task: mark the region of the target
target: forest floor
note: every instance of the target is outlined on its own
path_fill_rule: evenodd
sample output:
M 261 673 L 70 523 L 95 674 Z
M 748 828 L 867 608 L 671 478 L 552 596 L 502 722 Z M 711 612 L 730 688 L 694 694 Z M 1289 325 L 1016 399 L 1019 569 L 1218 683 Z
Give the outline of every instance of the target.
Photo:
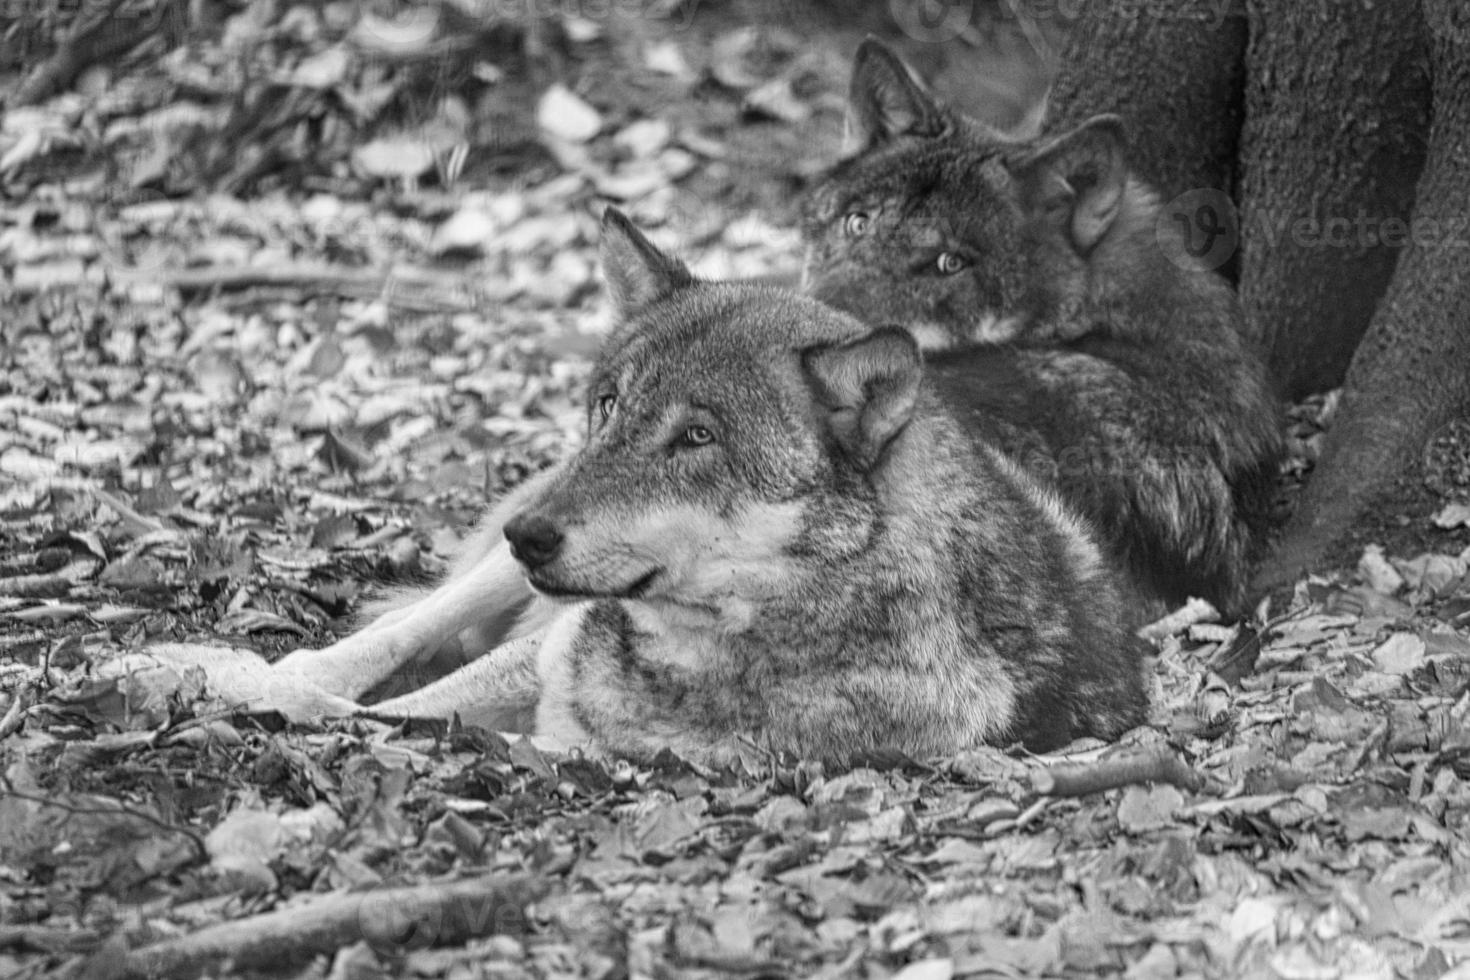
M 704 276 L 793 278 L 799 259 L 792 201 L 839 152 L 849 56 L 868 30 L 903 41 L 882 4 L 664 3 L 553 5 L 556 18 L 526 19 L 540 4 L 366 4 L 122 1 L 99 32 L 64 21 L 4 37 L 0 73 L 53 64 L 0 119 L 0 269 L 7 298 L 0 324 L 0 976 L 601 977 L 1409 977 L 1470 976 L 1470 492 L 1436 457 L 1404 478 L 1403 504 L 1357 532 L 1345 564 L 1239 625 L 1181 619 L 1156 637 L 1153 725 L 1123 742 L 1045 758 L 999 749 L 836 771 L 780 759 L 758 772 L 705 772 L 668 755 L 649 768 L 543 753 L 527 741 L 478 730 L 352 720 L 303 725 L 213 702 L 198 676 L 113 676 L 103 665 L 158 641 L 214 643 L 274 656 L 341 636 L 373 587 L 433 576 L 489 498 L 567 452 L 581 433 L 580 388 L 608 317 L 595 267 L 596 203 L 612 199 Z M 904 47 L 971 107 L 1012 120 L 1037 96 L 1045 38 L 982 19 L 952 42 Z M 1298 458 L 1309 458 L 1326 401 L 1294 411 Z

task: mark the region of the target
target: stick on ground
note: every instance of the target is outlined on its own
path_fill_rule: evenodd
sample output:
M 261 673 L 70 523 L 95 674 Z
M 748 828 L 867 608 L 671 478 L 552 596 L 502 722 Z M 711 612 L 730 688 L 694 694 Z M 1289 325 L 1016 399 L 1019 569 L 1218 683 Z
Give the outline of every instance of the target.
M 1035 792 L 1045 795 L 1075 797 L 1123 786 L 1146 783 L 1168 783 L 1188 792 L 1200 792 L 1209 788 L 1209 781 L 1179 758 L 1177 754 L 1166 746 L 1160 745 L 1146 749 L 1126 752 L 1089 763 L 1063 763 L 1032 772 L 1032 787 Z
M 527 930 L 526 906 L 546 893 L 547 881 L 523 875 L 491 875 L 458 881 L 335 895 L 307 904 L 207 927 L 191 934 L 130 951 L 121 969 L 112 975 L 121 978 L 164 978 L 197 976 L 204 968 L 227 961 L 240 970 L 280 968 L 363 940 L 378 949 L 392 950 L 459 943 L 471 938 L 498 933 L 520 933 Z
M 1182 632 L 1195 623 L 1218 621 L 1219 613 L 1212 604 L 1202 599 L 1191 597 L 1185 604 L 1162 618 L 1139 629 L 1136 634 L 1146 640 L 1153 641 Z

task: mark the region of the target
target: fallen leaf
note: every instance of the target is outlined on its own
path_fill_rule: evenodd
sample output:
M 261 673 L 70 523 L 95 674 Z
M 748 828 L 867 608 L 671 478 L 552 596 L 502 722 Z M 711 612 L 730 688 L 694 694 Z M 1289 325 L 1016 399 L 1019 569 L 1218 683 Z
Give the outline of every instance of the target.
M 1404 577 L 1385 559 L 1382 547 L 1376 544 L 1367 546 L 1358 563 L 1358 572 L 1366 584 L 1375 591 L 1390 596 L 1404 586 Z
M 1120 922 L 1117 916 L 1106 910 L 1078 910 L 1069 913 L 1058 923 L 1061 957 L 1066 964 L 1077 970 L 1102 972 L 1116 965 L 1114 947 L 1122 939 L 1119 935 Z
M 1440 596 L 1466 573 L 1466 563 L 1458 557 L 1429 553 L 1407 561 L 1395 562 L 1396 566 L 1411 588 L 1431 596 Z
M 1470 504 L 1458 503 L 1449 503 L 1433 517 L 1433 522 L 1437 527 L 1445 529 L 1453 529 L 1459 527 L 1470 527 Z
M 333 46 L 306 58 L 296 66 L 289 79 L 290 84 L 312 89 L 323 90 L 337 86 L 345 80 L 351 61 L 347 48 L 339 44 Z
M 190 361 L 189 365 L 194 377 L 195 386 L 205 397 L 224 405 L 234 405 L 249 390 L 250 384 L 248 373 L 233 351 L 218 347 L 211 347 L 197 353 Z
M 769 832 L 782 832 L 795 825 L 804 824 L 808 818 L 808 808 L 792 796 L 775 796 L 752 817 L 756 825 Z
M 1138 833 L 1170 827 L 1176 823 L 1174 815 L 1184 805 L 1184 799 L 1179 790 L 1170 785 L 1158 785 L 1151 787 L 1131 786 L 1126 791 L 1118 807 L 1117 815 L 1120 827 L 1130 832 Z
M 651 159 L 667 146 L 671 137 L 671 128 L 667 121 L 654 119 L 636 120 L 613 135 L 613 142 L 636 158 Z
M 1372 651 L 1373 662 L 1379 670 L 1387 674 L 1400 675 L 1408 674 L 1424 664 L 1426 652 L 1425 640 L 1411 633 L 1395 633 Z
M 497 221 L 484 209 L 477 207 L 465 207 L 455 212 L 436 229 L 429 245 L 430 252 L 438 256 L 454 252 L 482 253 L 486 250 L 492 237 L 499 228 Z
M 1406 807 L 1369 807 L 1365 806 L 1348 809 L 1339 815 L 1345 838 L 1350 841 L 1367 839 L 1384 840 L 1398 840 L 1406 837 L 1412 824 L 1411 815 Z
M 1226 924 L 1226 932 L 1233 945 L 1239 946 L 1260 937 L 1265 937 L 1274 932 L 1275 924 L 1278 913 L 1278 901 L 1262 898 L 1245 898 L 1232 910 Z
M 562 26 L 570 40 L 575 43 L 584 44 L 597 39 L 603 35 L 604 31 L 602 25 L 590 17 L 582 16 L 564 16 L 561 21 Z
M 345 514 L 336 514 L 325 517 L 319 521 L 313 530 L 310 543 L 312 547 L 329 549 L 336 548 L 355 541 L 358 537 L 358 526 L 355 519 Z
M 678 43 L 672 40 L 648 43 L 644 48 L 643 55 L 644 66 L 657 73 L 683 79 L 691 78 L 693 74 Z
M 951 980 L 956 972 L 953 959 L 941 959 L 935 958 L 916 961 L 907 965 L 892 976 L 892 980 Z
M 213 869 L 236 889 L 251 894 L 267 892 L 276 888 L 276 877 L 268 863 L 283 850 L 286 836 L 279 817 L 265 810 L 242 807 L 233 811 L 211 830 L 205 840 Z
M 681 843 L 697 831 L 700 825 L 698 818 L 708 806 L 701 797 L 686 800 L 657 804 L 639 816 L 636 834 L 640 848 L 646 852 L 670 854 L 674 845 Z
M 929 855 L 922 859 L 926 864 L 951 865 L 973 865 L 982 867 L 989 863 L 990 853 L 983 848 L 961 838 L 949 838 Z
M 795 93 L 791 77 L 781 76 L 758 86 L 747 93 L 744 102 L 747 109 L 790 124 L 798 124 L 806 121 L 812 114 L 812 107 Z
M 717 81 L 731 89 L 742 90 L 753 88 L 768 78 L 776 64 L 791 53 L 786 44 L 790 39 L 763 26 L 744 26 L 726 32 L 715 39 L 710 49 L 710 71 Z
M 560 83 L 555 83 L 547 89 L 539 101 L 536 115 L 538 126 L 546 133 L 558 139 L 575 144 L 587 142 L 601 130 L 603 124 L 601 114 L 584 100 Z
M 417 178 L 429 172 L 434 167 L 435 155 L 433 149 L 420 138 L 409 135 L 383 137 L 356 148 L 352 154 L 352 161 L 356 170 L 364 176 L 395 180 Z

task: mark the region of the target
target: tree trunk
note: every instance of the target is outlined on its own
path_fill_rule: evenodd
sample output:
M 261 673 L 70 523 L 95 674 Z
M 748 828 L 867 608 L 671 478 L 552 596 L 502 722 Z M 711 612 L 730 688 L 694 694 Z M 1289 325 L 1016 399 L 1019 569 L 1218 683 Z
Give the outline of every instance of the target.
M 1292 398 L 1338 386 L 1404 246 L 1381 240 L 1411 214 L 1415 181 L 1423 166 L 1429 106 L 1428 61 L 1423 22 L 1412 5 L 1344 0 L 1286 3 L 1275 0 L 1248 0 L 1251 38 L 1246 57 L 1245 120 L 1241 138 L 1242 170 L 1239 198 L 1244 244 L 1239 288 L 1251 331 L 1262 344 L 1281 392 Z
M 1053 86 L 1047 128 L 1062 132 L 1098 113 L 1117 113 L 1126 121 L 1130 139 L 1130 164 L 1169 200 L 1186 191 L 1204 189 L 1228 193 L 1233 189 L 1243 101 L 1246 22 L 1238 3 L 1218 0 L 1177 0 L 1160 16 L 1151 16 L 1134 0 L 1086 3 L 1080 18 L 1070 27 L 1059 74 Z
M 1417 187 L 1408 244 L 1348 371 L 1342 403 L 1318 465 L 1277 552 L 1260 577 L 1261 585 L 1281 585 L 1315 562 L 1388 481 L 1423 448 L 1437 428 L 1470 407 L 1470 211 L 1470 12 L 1461 0 L 1424 0 L 1423 8 L 1431 31 L 1432 124 L 1429 130 L 1428 156 Z M 1307 322 L 1292 322 L 1286 331 L 1310 329 Z

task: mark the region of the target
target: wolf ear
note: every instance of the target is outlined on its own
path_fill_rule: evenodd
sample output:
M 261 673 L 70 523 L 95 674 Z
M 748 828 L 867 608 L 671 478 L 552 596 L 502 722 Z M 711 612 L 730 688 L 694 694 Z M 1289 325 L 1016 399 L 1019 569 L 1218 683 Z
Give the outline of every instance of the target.
M 891 441 L 909 423 L 915 404 L 923 366 L 917 345 L 908 331 L 895 327 L 882 327 L 857 340 L 840 345 L 812 348 L 803 354 L 804 367 L 813 384 L 819 402 L 830 411 L 830 426 L 840 445 L 865 471 L 874 467 Z
M 889 48 L 875 39 L 869 38 L 862 42 L 856 54 L 850 86 L 848 119 L 849 141 L 859 149 L 885 142 L 899 135 L 939 136 L 944 128 L 944 112 L 922 87 L 904 62 Z
M 1071 131 L 1046 143 L 1012 166 L 1012 171 L 1020 180 L 1028 207 L 1032 210 L 1055 215 L 1064 222 L 1073 247 L 1080 254 L 1086 254 L 1104 237 L 1121 211 L 1127 179 L 1126 136 L 1121 118 L 1113 115 L 1099 115 L 1090 119 Z
M 692 283 L 693 278 L 683 263 L 661 252 L 616 208 L 608 207 L 604 212 L 601 225 L 600 260 L 618 315 L 625 316 Z

